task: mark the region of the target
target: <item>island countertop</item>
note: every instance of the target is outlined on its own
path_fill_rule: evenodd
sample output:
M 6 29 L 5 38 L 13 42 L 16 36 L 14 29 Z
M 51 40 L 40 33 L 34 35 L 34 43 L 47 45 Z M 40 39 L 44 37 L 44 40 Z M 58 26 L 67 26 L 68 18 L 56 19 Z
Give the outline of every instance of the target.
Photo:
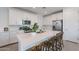
M 20 51 L 24 51 L 34 46 L 39 44 L 44 41 L 49 39 L 50 38 L 54 36 L 57 36 L 55 35 L 61 31 L 45 31 L 47 32 L 39 33 L 19 33 L 17 34 L 18 42 L 18 50 Z

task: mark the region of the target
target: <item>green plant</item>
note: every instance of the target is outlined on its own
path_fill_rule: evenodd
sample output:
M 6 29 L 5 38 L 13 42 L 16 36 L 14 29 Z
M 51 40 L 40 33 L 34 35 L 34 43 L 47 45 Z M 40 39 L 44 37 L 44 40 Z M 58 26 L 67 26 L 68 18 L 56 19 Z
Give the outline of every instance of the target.
M 34 23 L 33 27 L 32 28 L 32 32 L 36 32 L 37 31 L 39 27 L 37 23 Z
M 27 31 L 32 29 L 31 28 L 27 26 L 23 26 L 23 27 L 18 28 L 21 30 Z

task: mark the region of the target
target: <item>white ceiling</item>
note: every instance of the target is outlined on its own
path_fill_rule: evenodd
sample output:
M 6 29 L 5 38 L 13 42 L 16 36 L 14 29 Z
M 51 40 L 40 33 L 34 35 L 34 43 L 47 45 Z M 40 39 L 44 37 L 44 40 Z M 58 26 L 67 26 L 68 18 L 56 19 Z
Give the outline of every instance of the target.
M 44 16 L 45 15 L 46 15 L 59 11 L 63 9 L 63 7 L 35 7 L 37 8 L 31 7 L 20 7 L 21 9 L 28 10 L 33 12 Z

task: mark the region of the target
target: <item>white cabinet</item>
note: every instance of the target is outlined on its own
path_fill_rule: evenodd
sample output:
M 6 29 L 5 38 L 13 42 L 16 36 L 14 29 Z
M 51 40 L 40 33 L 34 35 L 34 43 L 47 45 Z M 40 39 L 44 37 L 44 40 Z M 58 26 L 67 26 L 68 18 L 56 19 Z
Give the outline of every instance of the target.
M 44 28 L 48 30 L 50 30 L 48 29 L 52 30 L 52 21 L 57 20 L 62 20 L 63 18 L 63 13 L 62 12 L 60 13 L 54 14 L 44 17 L 43 24 L 44 25 L 46 26 Z
M 2 46 L 13 43 L 17 42 L 16 32 L 9 32 L 11 33 L 7 32 L 0 32 L 0 46 Z
M 40 23 L 38 21 L 38 16 L 35 14 L 30 13 L 19 9 L 14 8 L 10 8 L 9 11 L 9 25 L 22 25 L 22 20 L 30 20 L 31 21 L 31 25 L 32 25 L 36 22 Z
M 58 14 L 51 15 L 51 19 L 54 20 L 59 20 L 63 19 L 63 13 L 56 13 Z
M 59 20 L 63 19 L 63 13 L 56 13 L 58 14 L 49 15 L 51 16 L 44 17 L 44 21 L 43 21 L 45 25 L 52 25 L 52 21 L 55 20 Z
M 63 19 L 63 13 L 58 13 L 57 16 L 57 20 L 59 20 Z
M 16 20 L 17 22 L 17 15 L 16 17 L 17 13 L 16 15 L 17 11 L 10 9 L 9 10 L 9 25 L 16 25 L 17 24 Z
M 11 26 L 9 27 L 10 31 L 9 29 L 10 35 L 10 43 L 14 43 L 17 42 L 17 35 L 16 37 L 18 30 L 18 26 Z
M 12 8 L 10 8 L 9 11 L 9 25 L 22 25 L 22 19 L 23 13 L 19 10 Z
M 17 42 L 17 38 L 16 34 L 18 33 L 14 32 L 10 32 L 10 43 L 16 43 Z
M 9 44 L 10 40 L 9 42 L 9 32 L 0 32 L 0 46 L 2 46 L 8 44 Z
M 22 13 L 19 9 L 16 14 L 17 18 L 16 16 L 17 20 L 16 18 L 16 25 L 22 25 L 23 15 L 23 11 Z

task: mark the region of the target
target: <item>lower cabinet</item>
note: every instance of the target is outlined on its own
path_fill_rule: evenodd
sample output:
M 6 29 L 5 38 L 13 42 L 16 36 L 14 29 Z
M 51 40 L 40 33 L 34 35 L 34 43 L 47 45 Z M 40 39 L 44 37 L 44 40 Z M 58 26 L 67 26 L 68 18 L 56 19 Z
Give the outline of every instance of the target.
M 17 36 L 18 28 L 20 27 L 16 26 L 10 26 L 9 29 L 10 34 L 9 32 L 10 36 L 10 43 L 16 43 L 17 41 Z
M 0 32 L 0 46 L 2 46 L 6 45 L 10 43 L 9 36 L 9 32 Z
M 0 47 L 3 46 L 8 45 L 6 44 L 16 43 L 17 41 L 16 32 L 0 32 Z
M 14 32 L 10 32 L 10 43 L 16 43 L 17 42 L 17 38 L 16 34 L 18 33 Z

